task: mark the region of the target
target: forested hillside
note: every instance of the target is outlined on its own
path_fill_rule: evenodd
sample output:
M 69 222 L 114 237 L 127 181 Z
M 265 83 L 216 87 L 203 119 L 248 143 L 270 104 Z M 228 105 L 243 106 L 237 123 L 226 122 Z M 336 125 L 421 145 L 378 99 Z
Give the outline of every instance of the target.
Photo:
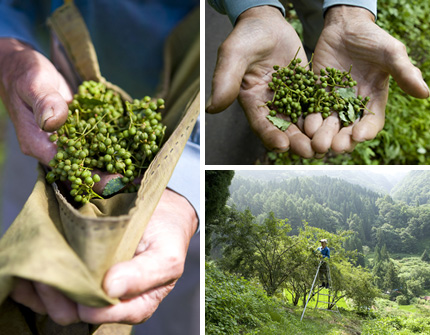
M 361 170 L 359 174 L 352 170 L 271 170 L 265 171 L 263 175 L 259 171 L 245 170 L 242 171 L 236 171 L 236 176 L 252 179 L 258 176 L 257 178 L 264 181 L 282 181 L 290 178 L 301 177 L 309 177 L 326 176 L 341 179 L 352 184 L 359 185 L 379 193 L 389 193 L 396 184 L 403 179 L 407 172 L 400 172 L 395 174 L 379 173 L 369 170 Z
M 311 335 L 321 332 L 328 334 L 380 335 L 403 334 L 430 334 L 430 304 L 427 300 L 430 296 L 430 204 L 398 201 L 386 193 L 379 193 L 341 179 L 326 176 L 292 177 L 291 171 L 270 171 L 271 178 L 263 171 L 244 174 L 230 171 L 206 171 L 206 216 L 210 222 L 206 229 L 206 279 L 205 300 L 206 334 L 298 334 Z M 404 187 L 410 186 L 410 194 L 424 194 L 423 190 L 415 191 L 429 182 L 423 174 L 409 173 Z M 330 282 L 329 289 L 315 272 L 322 262 L 330 264 Z M 322 238 L 329 240 L 330 259 L 323 261 L 317 248 Z M 341 312 L 342 318 L 336 313 L 328 313 L 326 309 Z M 318 302 L 326 304 L 321 312 Z M 364 171 L 354 171 L 360 178 Z M 414 183 L 414 177 L 419 178 L 420 183 Z M 290 177 L 279 178 L 286 172 Z M 320 295 L 328 300 L 318 300 Z M 225 197 L 229 190 L 230 198 Z M 402 192 L 399 186 L 397 192 Z
M 419 205 L 426 204 L 430 203 L 430 171 L 424 170 L 419 170 L 415 171 L 411 171 L 409 175 L 394 187 L 391 194 L 395 200 L 403 201 L 411 205 Z
M 420 197 L 420 206 L 415 206 L 413 201 L 407 204 L 395 200 L 391 197 L 339 179 L 325 176 L 313 177 L 296 177 L 283 180 L 260 180 L 235 176 L 230 186 L 230 197 L 228 204 L 240 211 L 248 210 L 261 222 L 272 211 L 277 218 L 287 219 L 293 233 L 297 233 L 304 220 L 311 225 L 334 233 L 346 230 L 352 230 L 356 233 L 354 247 L 366 245 L 372 247 L 385 244 L 390 252 L 402 252 L 409 253 L 422 252 L 426 246 L 430 232 L 430 206 L 422 204 L 425 193 L 422 189 L 430 182 L 426 172 L 420 173 L 420 182 L 412 182 L 417 170 L 406 177 L 404 184 L 410 190 L 410 194 L 416 194 L 415 198 Z M 399 187 L 396 194 L 403 193 Z

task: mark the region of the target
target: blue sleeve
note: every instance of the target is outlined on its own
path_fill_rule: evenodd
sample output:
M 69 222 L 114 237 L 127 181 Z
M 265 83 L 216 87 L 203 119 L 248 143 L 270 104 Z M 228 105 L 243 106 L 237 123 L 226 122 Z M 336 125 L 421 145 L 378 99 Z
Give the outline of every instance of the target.
M 199 124 L 199 120 L 198 120 L 191 135 L 177 164 L 170 180 L 167 186 L 178 194 L 180 194 L 186 198 L 194 208 L 197 214 L 198 218 L 200 218 L 200 145 Z M 198 233 L 199 227 L 197 231 Z
M 268 5 L 278 8 L 282 13 L 285 17 L 285 9 L 279 1 L 275 0 L 239 0 L 241 1 L 233 0 L 208 0 L 208 3 L 217 11 L 222 14 L 227 14 L 232 24 L 235 25 L 236 21 L 240 14 L 250 8 L 259 6 Z
M 45 8 L 44 4 L 38 1 L 2 1 L 0 4 L 0 38 L 13 38 L 30 45 L 37 50 L 41 49 L 37 41 L 37 37 L 35 33 L 42 25 L 40 20 L 42 19 L 41 15 Z
M 327 250 L 326 254 L 327 258 L 330 258 L 330 250 L 328 247 Z
M 340 5 L 346 5 L 360 7 L 364 8 L 368 10 L 374 15 L 374 16 L 376 20 L 377 14 L 377 0 L 324 0 L 323 7 L 323 12 L 325 13 L 327 9 L 328 9 L 333 6 Z

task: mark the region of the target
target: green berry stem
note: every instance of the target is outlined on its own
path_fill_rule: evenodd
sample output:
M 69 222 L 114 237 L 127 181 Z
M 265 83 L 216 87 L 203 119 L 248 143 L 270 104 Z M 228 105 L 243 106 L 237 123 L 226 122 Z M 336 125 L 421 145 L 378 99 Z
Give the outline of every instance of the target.
M 96 169 L 110 173 L 121 173 L 123 183 L 127 184 L 142 175 L 148 166 L 147 162 L 153 159 L 161 146 L 166 127 L 161 123 L 162 119 L 159 109 L 164 109 L 164 99 L 153 100 L 147 96 L 140 100 L 136 99 L 132 103 L 122 101 L 119 95 L 102 84 L 92 81 L 88 81 L 79 86 L 78 91 L 73 100 L 69 105 L 69 113 L 66 123 L 48 138 L 57 144 L 57 155 L 48 163 L 52 169 L 45 177 L 49 183 L 69 180 L 71 184 L 70 194 L 77 203 L 85 203 L 95 197 L 104 198 L 93 191 L 94 184 L 100 181 L 100 176 L 91 172 Z M 127 187 L 127 192 L 136 191 L 137 186 Z
M 300 65 L 302 59 L 296 58 L 300 49 L 286 67 L 281 67 L 277 65 L 273 67 L 275 71 L 272 75 L 272 80 L 268 85 L 270 89 L 274 92 L 273 98 L 265 103 L 271 116 L 276 116 L 277 113 L 282 113 L 290 116 L 292 123 L 297 123 L 300 116 L 306 117 L 308 114 L 318 112 L 322 114 L 323 118 L 326 118 L 336 111 L 342 121 L 343 126 L 347 126 L 360 118 L 365 110 L 369 111 L 366 106 L 369 98 L 364 99 L 360 96 L 357 97 L 353 87 L 357 85 L 357 82 L 351 78 L 352 64 L 347 72 L 328 67 L 320 69 L 320 75 L 315 74 L 312 67 L 308 69 L 313 60 L 313 54 L 310 62 L 304 67 Z

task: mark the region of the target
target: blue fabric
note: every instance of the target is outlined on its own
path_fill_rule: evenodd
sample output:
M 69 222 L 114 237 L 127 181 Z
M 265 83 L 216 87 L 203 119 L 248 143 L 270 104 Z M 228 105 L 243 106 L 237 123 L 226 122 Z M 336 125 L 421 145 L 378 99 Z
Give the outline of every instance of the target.
M 324 257 L 322 258 L 330 258 L 330 250 L 327 246 L 323 249 L 322 247 L 318 247 L 318 249 L 316 249 L 322 253 L 320 254 Z
M 329 8 L 333 6 L 340 5 L 346 5 L 360 7 L 364 8 L 368 10 L 374 15 L 375 19 L 377 18 L 377 0 L 324 0 L 323 7 L 323 11 L 325 14 L 325 11 Z
M 33 27 L 34 27 L 36 18 L 34 8 L 30 5 L 22 7 L 13 7 L 5 4 L 5 1 L 0 1 L 0 37 L 8 37 L 18 39 L 28 44 L 32 45 L 35 49 L 39 50 L 41 49 L 36 40 L 36 36 Z
M 246 0 L 242 1 L 232 0 L 208 0 L 208 3 L 216 10 L 222 14 L 227 14 L 229 18 L 233 25 L 236 23 L 238 16 L 246 10 L 253 7 L 265 5 L 270 5 L 279 8 L 285 17 L 285 9 L 279 1 L 275 0 Z M 329 8 L 333 6 L 340 5 L 347 5 L 360 7 L 368 9 L 375 17 L 376 20 L 377 14 L 377 0 L 324 0 L 323 9 L 323 14 Z M 304 0 L 306 1 L 301 1 L 305 4 L 310 1 Z
M 198 0 L 153 0 L 141 1 L 135 0 L 119 1 L 97 0 L 74 0 L 75 4 L 80 11 L 87 25 L 96 50 L 100 66 L 101 72 L 106 79 L 126 90 L 132 96 L 138 98 L 147 95 L 153 95 L 159 82 L 163 65 L 163 49 L 165 41 L 173 28 L 193 9 L 200 4 Z M 46 55 L 47 51 L 48 29 L 46 25 L 47 15 L 64 3 L 59 0 L 10 0 L 6 1 L 0 0 L 0 37 L 12 37 L 29 44 Z M 179 161 L 168 186 L 176 192 L 185 196 L 199 214 L 199 130 L 197 125 Z
M 236 21 L 240 14 L 249 9 L 253 7 L 267 5 L 273 6 L 280 9 L 283 15 L 285 16 L 285 10 L 283 6 L 279 1 L 275 0 L 243 0 L 239 1 L 235 0 L 208 0 L 208 3 L 216 10 L 222 14 L 227 14 L 232 24 L 235 25 Z
M 180 159 L 177 164 L 172 176 L 169 182 L 168 187 L 186 198 L 192 204 L 198 215 L 200 214 L 200 207 L 195 205 L 199 203 L 199 192 L 195 191 L 200 189 L 200 182 L 199 178 L 200 174 L 200 145 L 197 143 L 193 143 L 190 138 L 185 147 Z

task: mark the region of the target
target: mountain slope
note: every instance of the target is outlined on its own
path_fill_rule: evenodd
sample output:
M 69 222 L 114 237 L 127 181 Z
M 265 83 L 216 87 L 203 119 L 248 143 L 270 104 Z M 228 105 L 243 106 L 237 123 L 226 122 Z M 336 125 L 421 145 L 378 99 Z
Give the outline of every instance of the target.
M 405 178 L 392 189 L 391 193 L 392 197 L 396 200 L 405 202 L 411 205 L 421 205 L 426 204 L 430 202 L 430 171 L 424 170 L 414 170 L 409 173 Z

